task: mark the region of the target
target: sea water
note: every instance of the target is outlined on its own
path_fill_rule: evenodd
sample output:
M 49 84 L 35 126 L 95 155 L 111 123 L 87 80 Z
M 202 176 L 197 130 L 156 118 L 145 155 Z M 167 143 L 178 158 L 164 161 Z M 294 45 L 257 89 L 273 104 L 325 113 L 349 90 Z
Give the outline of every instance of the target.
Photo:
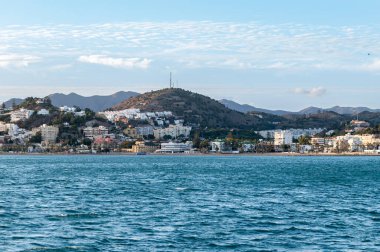
M 284 157 L 230 156 L 226 157 L 212 156 L 0 156 L 0 251 L 228 251 L 300 251 L 309 250 L 340 251 L 355 250 L 380 251 L 380 157 Z

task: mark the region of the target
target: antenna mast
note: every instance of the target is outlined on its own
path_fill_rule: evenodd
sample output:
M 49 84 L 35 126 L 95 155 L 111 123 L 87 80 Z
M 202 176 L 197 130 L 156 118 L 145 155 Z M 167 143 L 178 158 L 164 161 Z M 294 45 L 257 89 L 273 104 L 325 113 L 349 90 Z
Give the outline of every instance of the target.
M 172 72 L 170 72 L 170 82 L 169 85 L 170 83 L 170 88 L 172 88 Z

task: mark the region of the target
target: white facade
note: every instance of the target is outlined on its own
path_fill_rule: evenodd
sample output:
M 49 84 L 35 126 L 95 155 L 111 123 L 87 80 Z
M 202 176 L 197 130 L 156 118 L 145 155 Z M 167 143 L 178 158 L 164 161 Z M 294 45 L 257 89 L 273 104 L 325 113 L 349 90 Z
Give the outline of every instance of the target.
M 25 120 L 29 118 L 33 113 L 34 112 L 33 110 L 21 109 L 20 110 L 14 111 L 11 114 L 11 122 L 17 122 L 21 120 Z
M 130 119 L 141 120 L 145 121 L 146 120 L 153 119 L 157 120 L 160 118 L 165 118 L 172 117 L 173 115 L 171 111 L 153 112 L 142 112 L 141 113 L 139 109 L 124 109 L 126 110 L 114 111 L 109 111 L 101 112 L 98 114 L 105 116 L 109 121 L 114 122 L 119 118 L 125 118 Z
M 183 143 L 176 143 L 171 142 L 167 143 L 162 143 L 161 145 L 161 149 L 160 149 L 155 152 L 160 153 L 180 153 L 187 152 L 191 150 L 192 144 L 191 142 Z
M 153 129 L 154 137 L 157 139 L 161 139 L 166 135 L 168 135 L 172 137 L 172 138 L 176 138 L 181 135 L 185 136 L 183 137 L 187 137 L 189 136 L 191 131 L 191 127 L 189 126 L 173 125 L 168 126 L 170 127 L 164 128 Z
M 98 126 L 100 127 L 87 127 L 83 129 L 84 136 L 87 138 L 91 138 L 91 139 L 98 136 L 103 136 L 108 134 L 108 130 L 107 128 L 103 126 Z
M 7 125 L 5 123 L 1 122 L 0 123 L 0 132 L 6 132 L 7 130 Z
M 76 110 L 76 108 L 74 107 L 63 106 L 59 108 L 61 112 L 75 112 Z
M 302 136 L 313 136 L 323 131 L 325 129 L 319 128 L 313 128 L 315 129 L 310 128 L 308 129 L 287 129 L 286 131 L 292 132 L 291 133 L 294 139 L 297 139 L 301 137 Z M 260 135 L 264 138 L 274 139 L 276 131 L 277 132 L 283 131 L 281 130 L 263 130 L 261 131 L 257 131 L 256 133 Z
M 57 138 L 59 132 L 59 128 L 54 126 L 49 126 L 45 124 L 41 126 L 40 126 L 42 141 L 49 142 L 55 142 Z
M 213 141 L 210 143 L 211 147 L 211 151 L 214 152 L 219 152 L 224 151 L 225 147 L 225 143 L 224 141 L 216 140 L 218 141 Z
M 19 134 L 19 127 L 15 124 L 6 124 L 6 127 L 8 131 L 8 135 L 12 137 L 15 136 Z
M 316 145 L 322 146 L 325 145 L 325 140 L 324 138 L 320 138 L 314 137 L 312 138 L 311 139 L 311 144 Z
M 136 133 L 139 135 L 144 136 L 153 135 L 153 127 L 149 125 L 145 126 L 140 126 L 136 127 Z
M 49 115 L 49 111 L 45 109 L 42 109 L 38 111 L 37 114 L 40 115 Z
M 78 112 L 74 112 L 74 116 L 76 116 L 81 117 L 86 115 L 85 112 L 86 111 L 80 111 Z
M 274 144 L 275 146 L 288 145 L 292 144 L 293 140 L 293 135 L 290 131 L 286 130 L 282 130 L 284 131 L 279 131 L 275 132 L 274 137 Z

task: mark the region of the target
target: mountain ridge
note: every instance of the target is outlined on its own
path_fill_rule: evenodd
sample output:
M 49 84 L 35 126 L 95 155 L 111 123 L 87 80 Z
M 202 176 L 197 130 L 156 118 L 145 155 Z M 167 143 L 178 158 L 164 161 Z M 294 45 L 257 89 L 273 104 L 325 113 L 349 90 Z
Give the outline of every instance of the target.
M 314 114 L 319 113 L 323 111 L 329 111 L 337 113 L 343 115 L 352 115 L 364 112 L 371 112 L 375 113 L 380 112 L 380 109 L 373 109 L 366 107 L 348 107 L 336 106 L 329 108 L 323 108 L 311 106 L 296 112 L 292 111 L 278 110 L 273 110 L 258 108 L 251 105 L 245 104 L 240 104 L 234 101 L 223 99 L 218 101 L 225 105 L 225 106 L 240 112 L 246 113 L 249 112 L 262 112 L 282 116 L 288 114 L 301 114 L 299 115 L 308 114 Z
M 96 112 L 102 111 L 106 109 L 110 108 L 127 99 L 139 95 L 139 93 L 131 91 L 119 91 L 109 95 L 101 95 L 83 96 L 73 92 L 68 94 L 60 93 L 54 93 L 47 96 L 51 98 L 53 106 L 77 106 L 83 109 L 88 108 Z M 380 109 L 373 109 L 361 106 L 359 107 L 335 106 L 330 108 L 323 108 L 311 106 L 298 111 L 274 110 L 260 108 L 247 104 L 243 104 L 227 99 L 222 99 L 217 101 L 219 102 L 228 108 L 243 113 L 253 112 L 264 113 L 280 116 L 291 114 L 313 114 L 325 111 L 331 111 L 343 115 L 355 115 L 364 112 L 371 112 L 375 113 L 380 112 Z M 7 107 L 11 107 L 14 102 L 17 106 L 25 100 L 20 98 L 13 98 L 3 103 Z
M 76 93 L 72 92 L 68 94 L 58 93 L 54 93 L 47 96 L 51 99 L 52 105 L 57 107 L 64 106 L 77 106 L 83 109 L 88 108 L 96 112 L 99 112 L 111 107 L 120 102 L 131 97 L 138 95 L 139 93 L 131 91 L 119 91 L 115 93 L 110 95 L 103 95 L 83 96 Z M 14 102 L 17 105 L 21 104 L 25 99 L 16 98 L 12 98 L 4 103 L 6 107 L 11 107 Z

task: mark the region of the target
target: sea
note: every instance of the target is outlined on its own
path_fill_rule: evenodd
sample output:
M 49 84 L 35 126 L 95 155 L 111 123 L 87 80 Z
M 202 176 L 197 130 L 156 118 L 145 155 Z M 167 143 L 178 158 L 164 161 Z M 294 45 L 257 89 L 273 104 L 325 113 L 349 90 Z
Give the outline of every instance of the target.
M 380 251 L 380 157 L 317 157 L 255 156 L 98 156 L 10 156 L 2 155 L 0 159 L 0 251 L 190 251 Z

